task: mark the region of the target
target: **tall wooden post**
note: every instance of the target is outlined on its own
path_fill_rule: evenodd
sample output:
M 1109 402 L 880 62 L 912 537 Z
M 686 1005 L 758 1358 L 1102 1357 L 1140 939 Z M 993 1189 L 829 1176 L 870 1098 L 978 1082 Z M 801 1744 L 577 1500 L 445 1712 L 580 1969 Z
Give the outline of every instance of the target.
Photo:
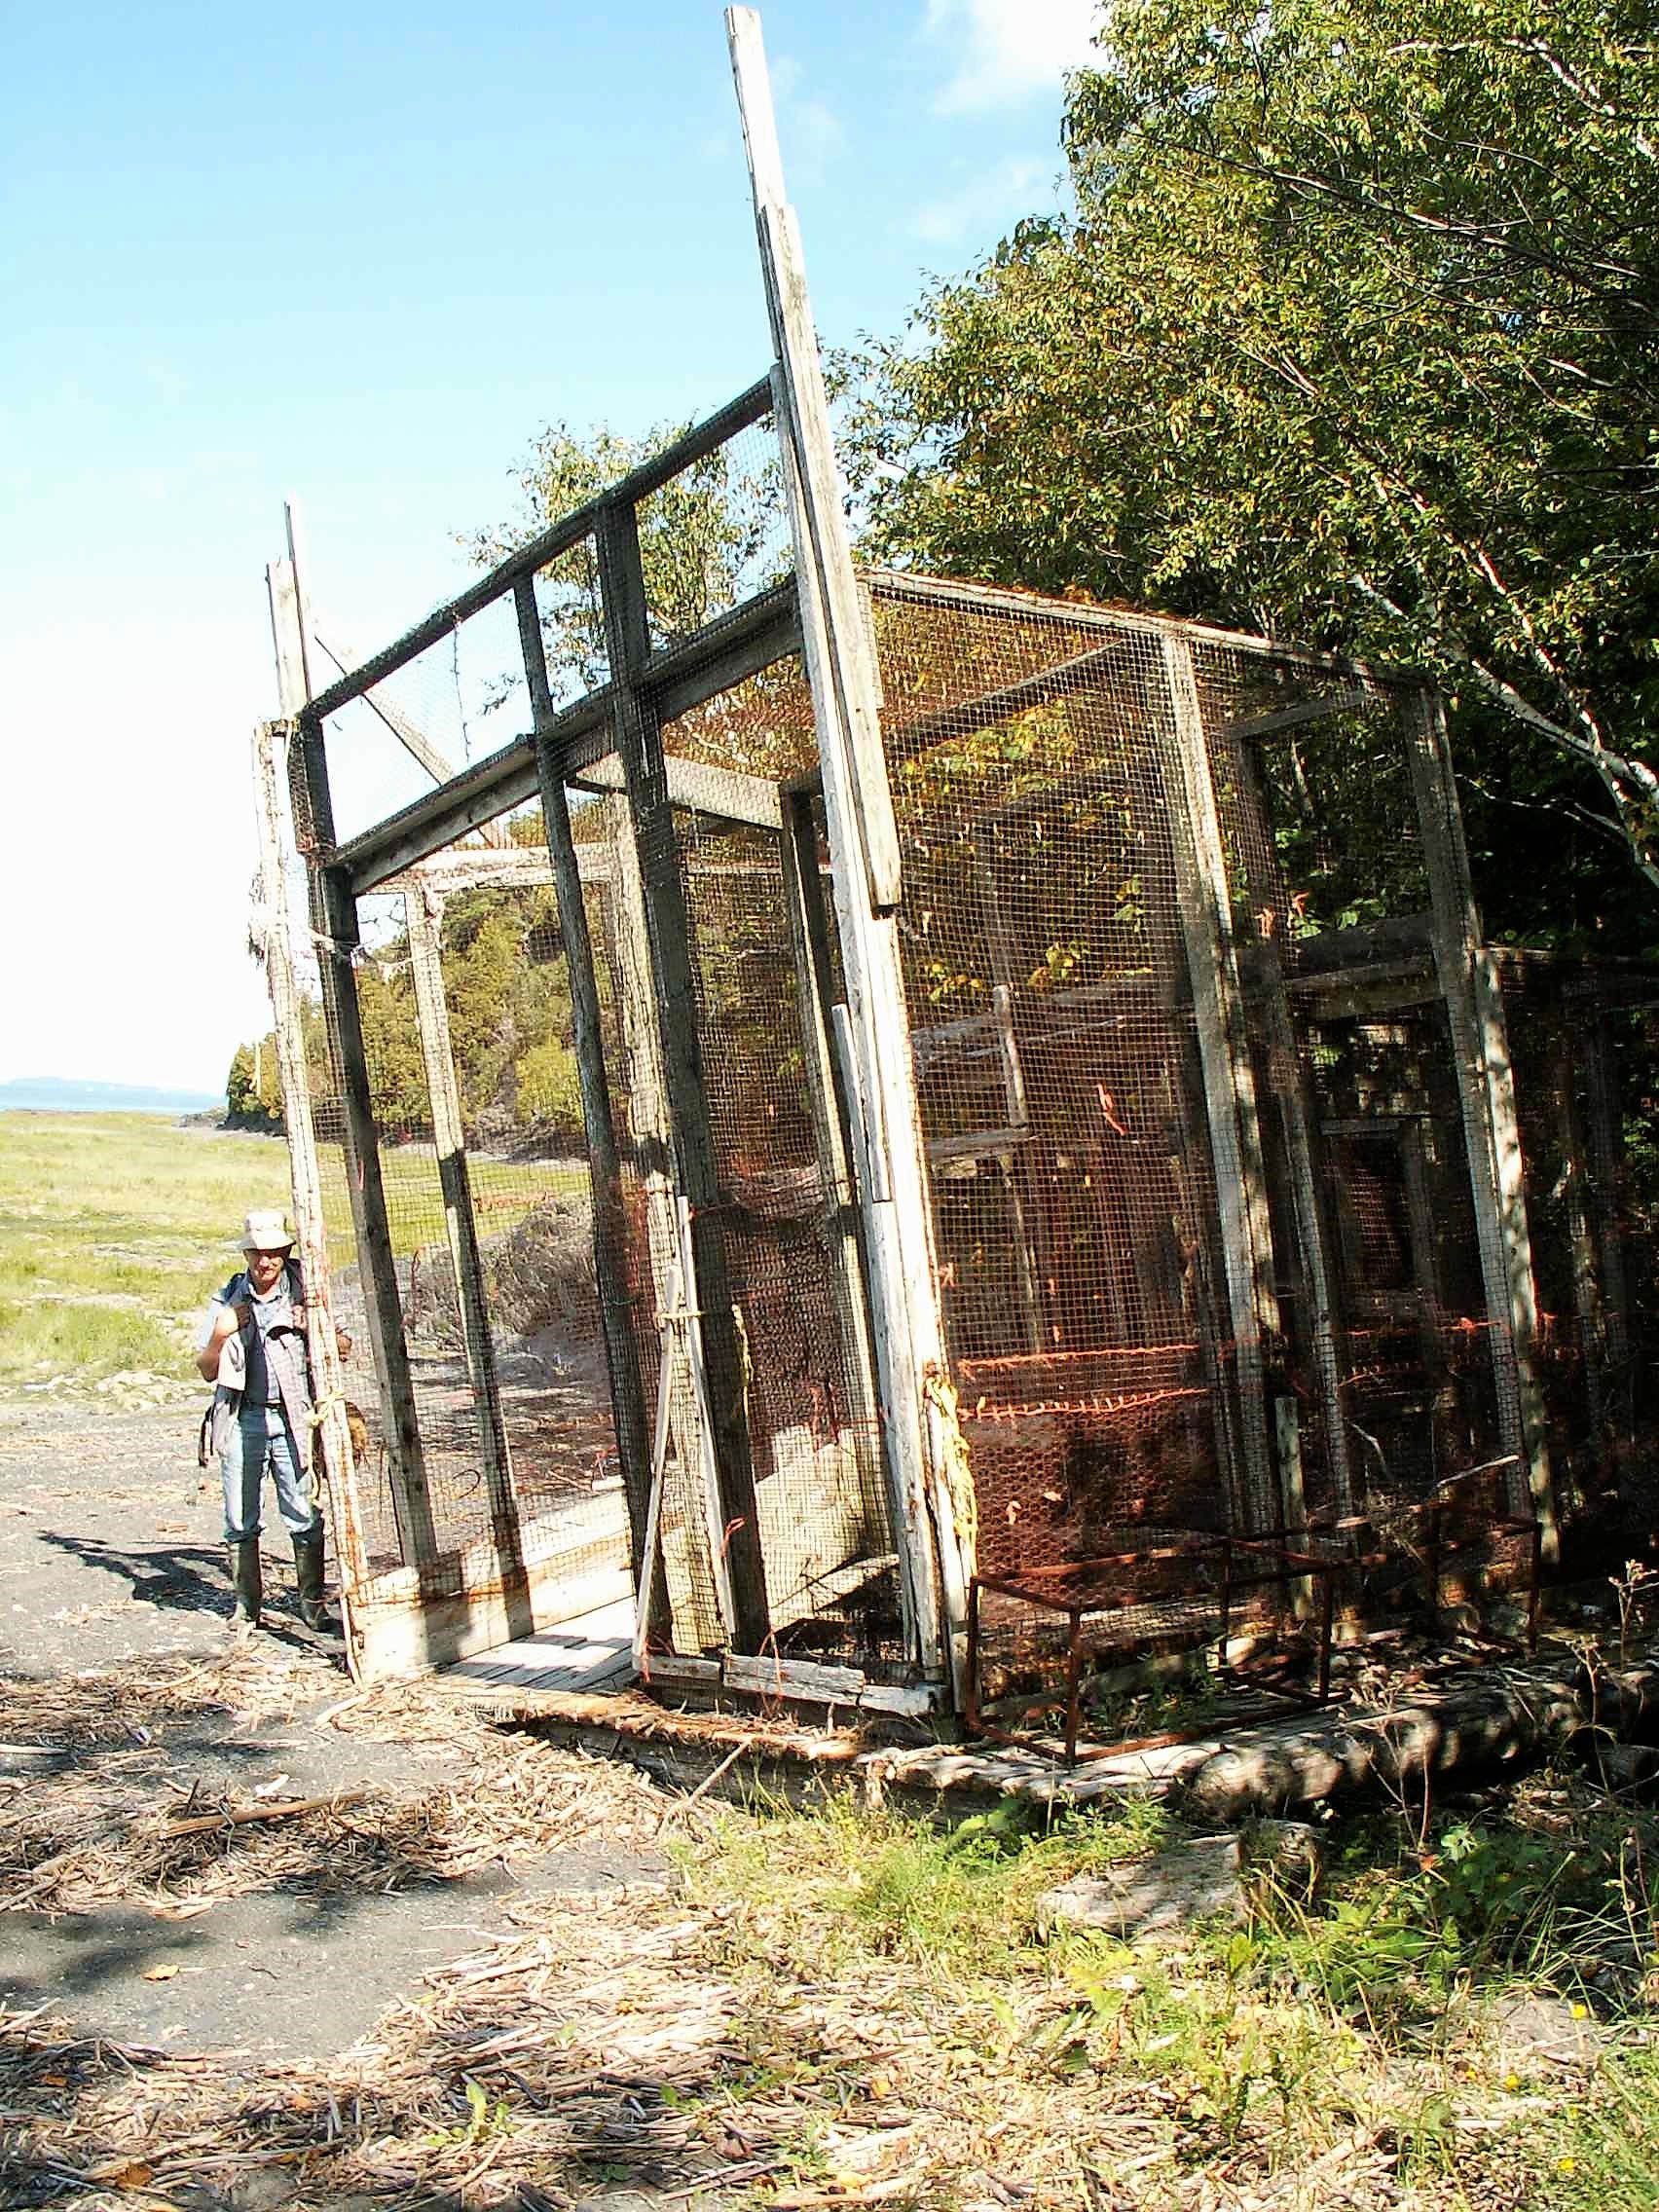
M 441 963 L 441 895 L 419 880 L 419 872 L 404 901 L 416 1008 L 427 1086 L 448 1243 L 455 1274 L 463 1350 L 474 1402 L 491 1531 L 511 1635 L 530 1634 L 533 1623 L 489 1314 L 484 1272 L 477 1236 L 459 1088 L 456 1078 Z
M 846 1131 L 849 1122 L 838 1088 L 828 1013 L 830 997 L 828 918 L 823 897 L 817 830 L 810 796 L 797 793 L 786 797 L 781 844 L 784 911 L 794 963 L 803 1050 L 803 1075 L 824 1189 L 823 1220 L 840 1339 L 857 1402 L 856 1415 L 873 1414 L 879 1399 L 870 1343 L 866 1263 Z M 908 1617 L 911 1591 L 903 1576 L 899 1577 L 905 1644 L 913 1642 L 914 1624 Z M 861 1492 L 867 1479 L 866 1450 L 857 1448 Z M 870 1503 L 888 1504 L 885 1494 Z
M 1305 1323 L 1316 1371 L 1326 1452 L 1337 1513 L 1346 1518 L 1354 1512 L 1352 1464 L 1341 1393 L 1344 1359 L 1343 1323 L 1334 1271 L 1328 1249 L 1315 1142 L 1316 1117 L 1304 1066 L 1278 942 L 1270 938 L 1253 947 L 1249 976 L 1263 1013 L 1272 1069 L 1270 1084 L 1278 1112 L 1303 1277 Z M 1272 836 L 1258 764 L 1247 738 L 1235 738 L 1238 776 L 1249 802 Z M 1276 903 L 1274 886 L 1252 875 L 1251 905 Z M 1408 1179 L 1417 1160 L 1420 1184 L 1420 1160 L 1408 1146 Z M 1288 1414 L 1281 1415 L 1280 1434 L 1287 1434 Z
M 659 1402 L 679 1463 L 701 1493 L 703 1545 L 694 1527 L 682 1521 L 682 1583 L 693 1615 L 685 1624 L 698 1649 L 706 1640 L 709 1605 L 728 1641 L 734 1634 L 737 1612 L 728 1563 L 718 1539 L 724 1519 L 712 1425 L 704 1416 L 711 1399 L 702 1361 L 702 1338 L 683 1314 L 695 1303 L 674 1177 L 670 1110 L 663 1063 L 645 894 L 632 818 L 624 793 L 607 801 L 611 857 L 610 895 L 607 904 L 608 949 L 616 985 L 619 1041 L 635 1160 L 644 1187 L 646 1245 L 657 1309 L 660 1355 L 664 1368 L 683 1359 L 687 1387 L 671 1386 Z M 675 1583 L 665 1552 L 663 1563 L 671 1593 Z
M 301 578 L 295 552 L 297 527 L 289 510 L 289 560 L 268 571 L 280 697 L 284 713 L 299 723 L 298 774 L 292 778 L 297 842 L 306 861 L 313 929 L 318 943 L 318 969 L 326 1015 L 340 1060 L 347 1179 L 371 1347 L 381 1398 L 391 1493 L 405 1564 L 424 1565 L 437 1558 L 438 1550 L 404 1333 L 352 961 L 360 943 L 354 896 L 348 876 L 328 861 L 336 842 L 322 729 L 306 712 L 313 686 L 306 645 Z
M 947 1381 L 929 1204 L 895 914 L 903 891 L 900 851 L 881 738 L 879 682 L 867 615 L 851 560 L 800 243 L 786 197 L 758 18 L 751 8 L 727 9 L 728 39 L 743 122 L 776 360 L 774 388 L 805 657 L 814 709 L 843 970 L 853 1114 L 866 1137 L 859 1180 L 884 1435 L 898 1541 L 917 1638 L 913 1657 L 936 1678 L 948 1665 L 961 1694 L 973 1507 L 953 1491 L 966 1459 Z
M 732 1631 L 739 1651 L 757 1652 L 771 1631 L 744 1388 L 745 1353 L 732 1305 L 719 1207 L 719 1180 L 696 1016 L 692 925 L 681 875 L 656 708 L 638 682 L 649 654 L 648 622 L 636 515 L 630 504 L 604 507 L 596 533 L 618 755 L 622 763 L 647 911 L 653 977 L 680 1193 L 689 1205 L 693 1309 L 700 1317 L 723 1524 L 710 1539 L 726 1564 L 734 1611 Z
M 1182 928 L 1191 980 L 1219 1214 L 1229 1308 L 1233 1329 L 1246 1505 L 1255 1531 L 1306 1524 L 1306 1505 L 1300 1493 L 1281 1498 L 1269 1449 L 1264 1347 L 1280 1333 L 1272 1235 L 1253 1071 L 1250 1065 L 1223 843 L 1190 645 L 1171 633 L 1163 641 L 1164 671 L 1173 718 L 1172 785 L 1181 801 L 1171 813 Z
M 307 1304 L 309 1347 L 320 1450 L 331 1504 L 348 1658 L 354 1677 L 362 1660 L 362 1633 L 353 1623 L 352 1603 L 370 1573 L 358 1507 L 353 1457 L 333 1312 L 321 1185 L 311 1104 L 300 1000 L 293 970 L 279 792 L 285 772 L 286 725 L 259 724 L 254 734 L 254 780 L 260 833 L 259 931 L 272 1007 L 289 1159 L 293 1215 Z
M 633 1571 L 643 1615 L 651 1628 L 665 1599 L 659 1566 L 650 1561 L 650 1587 L 642 1582 L 651 1484 L 652 1443 L 629 1293 L 621 1163 L 610 1089 L 605 1064 L 600 1003 L 593 950 L 563 771 L 544 733 L 554 713 L 533 579 L 523 579 L 515 589 L 515 608 L 535 730 L 538 785 L 571 993 L 572 1029 L 590 1168 L 595 1272 L 624 1485 L 629 1506 Z
M 1542 1397 L 1534 1363 L 1537 1312 L 1520 1138 L 1500 985 L 1475 904 L 1442 702 L 1437 693 L 1423 692 L 1403 717 L 1431 897 L 1436 976 L 1450 1022 L 1489 1321 L 1501 1449 L 1520 1460 L 1510 1487 L 1511 1504 L 1534 1512 L 1542 1528 L 1542 1556 L 1552 1563 L 1560 1553 Z

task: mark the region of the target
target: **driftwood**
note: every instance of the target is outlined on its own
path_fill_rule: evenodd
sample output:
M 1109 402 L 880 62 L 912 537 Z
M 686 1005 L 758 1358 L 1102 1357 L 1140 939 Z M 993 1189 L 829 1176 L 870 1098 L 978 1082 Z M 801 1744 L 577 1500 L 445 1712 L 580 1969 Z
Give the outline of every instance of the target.
M 164 1833 L 170 1838 L 207 1832 L 224 1827 L 301 1817 L 317 1811 L 335 1811 L 360 1802 L 365 1794 L 361 1789 L 304 1799 L 274 1802 L 266 1805 L 240 1808 L 223 1808 L 210 1814 L 172 1821 L 165 1825 Z
M 1651 1730 L 1659 1714 L 1659 1655 L 1647 1655 L 1624 1667 L 1565 1652 L 1537 1662 L 1472 1669 L 1385 1708 L 1322 1716 L 1314 1721 L 1253 1731 L 1248 1742 L 1223 1744 L 1179 1777 L 1170 1794 L 1194 1818 L 1223 1824 L 1373 1790 L 1420 1797 L 1446 1776 L 1522 1762 L 1557 1749 L 1584 1754 Z

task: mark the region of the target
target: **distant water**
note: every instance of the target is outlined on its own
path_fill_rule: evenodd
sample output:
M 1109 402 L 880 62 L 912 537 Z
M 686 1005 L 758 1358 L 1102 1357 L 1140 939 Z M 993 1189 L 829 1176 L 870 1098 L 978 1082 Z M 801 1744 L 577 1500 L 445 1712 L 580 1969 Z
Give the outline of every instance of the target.
M 173 1115 L 199 1112 L 224 1104 L 220 1093 L 43 1077 L 0 1081 L 0 1113 L 8 1110 L 52 1113 L 79 1112 L 84 1113 L 130 1112 Z

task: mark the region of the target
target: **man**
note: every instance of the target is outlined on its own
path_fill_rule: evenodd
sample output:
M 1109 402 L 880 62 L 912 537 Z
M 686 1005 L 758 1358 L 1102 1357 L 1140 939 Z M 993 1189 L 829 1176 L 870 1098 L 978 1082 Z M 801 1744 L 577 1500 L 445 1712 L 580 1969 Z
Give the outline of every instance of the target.
M 268 1468 L 275 1482 L 279 1513 L 293 1542 L 301 1617 L 313 1632 L 332 1628 L 324 1600 L 323 1525 L 310 1472 L 313 1433 L 305 1297 L 287 1221 L 277 1209 L 256 1209 L 246 1214 L 240 1246 L 247 1263 L 211 1299 L 196 1351 L 200 1373 L 215 1385 L 211 1439 L 220 1456 L 225 1502 L 225 1540 L 238 1622 L 256 1629 L 261 1622 L 262 1591 L 259 1544 L 263 1479 Z M 350 1339 L 336 1331 L 341 1357 L 350 1353 Z

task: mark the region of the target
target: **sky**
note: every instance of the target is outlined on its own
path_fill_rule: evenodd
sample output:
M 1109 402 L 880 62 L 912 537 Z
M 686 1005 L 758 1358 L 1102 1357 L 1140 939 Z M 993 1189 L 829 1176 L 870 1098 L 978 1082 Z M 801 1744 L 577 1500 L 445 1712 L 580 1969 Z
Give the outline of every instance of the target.
M 255 837 L 249 766 L 252 727 L 277 711 L 263 571 L 282 549 L 283 500 L 299 503 L 313 599 L 352 648 L 372 652 L 474 574 L 460 539 L 513 515 L 516 469 L 546 424 L 630 435 L 709 413 L 765 372 L 769 351 L 740 129 L 719 0 L 559 0 L 469 11 L 428 0 L 292 0 L 278 12 L 130 0 L 0 0 L 0 1079 L 48 1075 L 221 1090 L 234 1046 L 270 1026 L 262 980 L 245 948 Z M 790 196 L 798 212 L 818 326 L 830 346 L 901 329 L 929 274 L 953 275 L 1060 195 L 1063 71 L 1085 60 L 1097 0 L 772 0 L 760 7 Z

